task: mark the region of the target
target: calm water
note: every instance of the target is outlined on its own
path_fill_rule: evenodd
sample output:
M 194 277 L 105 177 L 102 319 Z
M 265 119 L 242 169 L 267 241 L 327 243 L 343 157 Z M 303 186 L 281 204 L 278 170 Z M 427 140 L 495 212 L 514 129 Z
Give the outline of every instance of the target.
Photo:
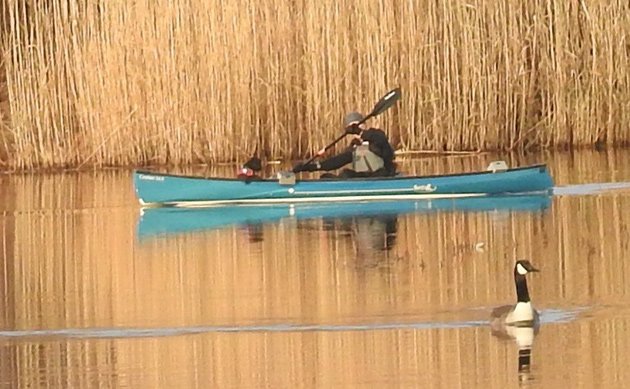
M 506 205 L 498 210 L 419 205 L 417 211 L 398 214 L 300 219 L 287 214 L 265 224 L 215 226 L 213 214 L 173 213 L 158 223 L 147 214 L 141 219 L 128 171 L 70 174 L 0 176 L 0 388 L 64 387 L 201 388 L 385 387 L 484 388 L 527 387 L 622 388 L 630 381 L 630 267 L 629 259 L 630 189 L 630 150 L 611 153 L 550 154 L 507 158 L 510 164 L 547 161 L 560 193 L 548 201 Z M 528 257 L 542 271 L 529 277 L 530 295 L 542 314 L 542 325 L 531 346 L 531 366 L 519 369 L 519 344 L 533 342 L 527 332 L 517 340 L 493 335 L 487 323 L 492 307 L 515 302 L 512 268 L 515 258 Z M 482 168 L 496 156 L 484 155 L 472 157 L 424 158 L 403 161 L 401 168 L 407 172 L 442 173 Z M 231 175 L 231 168 L 215 170 L 190 169 L 185 172 Z M 196 222 L 195 231 L 183 231 L 181 221 Z

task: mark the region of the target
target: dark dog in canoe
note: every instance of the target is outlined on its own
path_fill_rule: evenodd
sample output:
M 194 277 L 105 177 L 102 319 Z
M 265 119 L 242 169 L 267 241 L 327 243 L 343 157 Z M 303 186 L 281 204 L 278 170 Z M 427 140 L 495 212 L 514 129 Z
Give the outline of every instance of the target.
M 248 182 L 255 181 L 264 179 L 257 174 L 262 170 L 262 162 L 259 157 L 253 156 L 244 164 L 242 166 L 238 171 L 237 178 L 243 180 L 248 183 Z

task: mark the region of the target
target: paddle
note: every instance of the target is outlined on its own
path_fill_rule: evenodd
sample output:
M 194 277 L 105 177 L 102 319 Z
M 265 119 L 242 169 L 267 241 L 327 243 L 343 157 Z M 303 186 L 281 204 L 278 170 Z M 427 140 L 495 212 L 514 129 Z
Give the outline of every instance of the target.
M 364 123 L 369 119 L 378 115 L 390 108 L 401 96 L 401 92 L 400 88 L 395 88 L 383 96 L 374 106 L 371 112 L 355 125 L 358 126 Z M 338 137 L 331 143 L 320 150 L 313 156 L 307 161 L 303 164 L 304 166 L 309 164 L 313 162 L 316 158 L 322 155 L 336 144 L 345 137 L 349 133 L 345 132 Z

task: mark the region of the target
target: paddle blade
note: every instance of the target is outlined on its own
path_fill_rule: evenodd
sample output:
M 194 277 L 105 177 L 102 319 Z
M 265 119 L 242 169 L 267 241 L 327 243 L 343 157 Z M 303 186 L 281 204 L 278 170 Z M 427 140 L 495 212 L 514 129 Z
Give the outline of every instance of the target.
M 365 117 L 364 121 L 371 117 L 376 116 L 383 112 L 392 106 L 396 101 L 400 99 L 401 95 L 401 91 L 400 88 L 395 88 L 383 96 L 375 105 L 371 113 Z

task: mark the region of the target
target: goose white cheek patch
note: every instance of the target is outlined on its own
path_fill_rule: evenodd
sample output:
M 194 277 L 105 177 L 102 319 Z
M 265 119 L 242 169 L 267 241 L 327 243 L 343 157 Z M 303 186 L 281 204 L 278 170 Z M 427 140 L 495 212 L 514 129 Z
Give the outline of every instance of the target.
M 526 275 L 528 272 L 526 268 L 519 263 L 518 265 L 517 263 L 517 272 L 521 275 Z

